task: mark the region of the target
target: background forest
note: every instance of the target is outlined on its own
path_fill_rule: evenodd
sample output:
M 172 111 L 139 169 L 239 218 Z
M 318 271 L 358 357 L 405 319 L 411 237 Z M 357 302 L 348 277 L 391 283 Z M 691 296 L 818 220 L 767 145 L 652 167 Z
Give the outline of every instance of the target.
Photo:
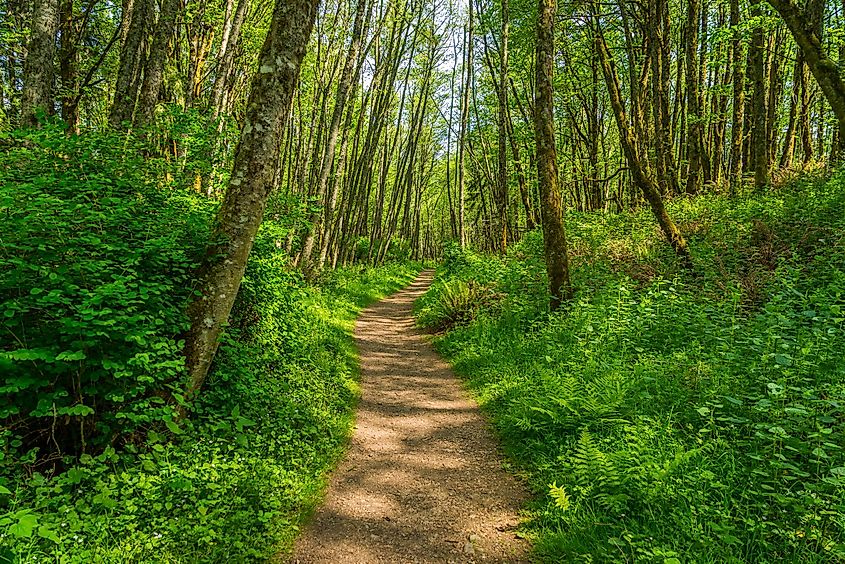
M 845 3 L 823 0 L 667 0 L 591 2 L 448 0 L 122 0 L 0 0 L 0 562 L 261 561 L 288 551 L 303 520 L 316 504 L 350 429 L 357 388 L 350 326 L 361 307 L 409 282 L 428 260 L 438 262 L 438 279 L 418 305 L 418 315 L 488 412 L 512 460 L 535 494 L 520 533 L 534 540 L 539 561 L 650 562 L 833 562 L 845 559 L 845 315 L 845 177 L 839 167 L 845 146 Z

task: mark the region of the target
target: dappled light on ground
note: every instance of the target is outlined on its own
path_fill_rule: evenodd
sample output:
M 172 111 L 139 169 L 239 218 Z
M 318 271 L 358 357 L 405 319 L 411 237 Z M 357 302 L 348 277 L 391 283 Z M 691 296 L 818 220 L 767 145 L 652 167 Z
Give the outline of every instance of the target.
M 486 422 L 445 361 L 439 358 L 412 322 L 411 305 L 430 285 L 432 274 L 424 273 L 412 286 L 365 311 L 357 322 L 356 337 L 361 359 L 362 394 L 354 436 L 346 459 L 333 476 L 325 505 L 318 511 L 295 551 L 292 562 L 436 562 L 461 561 L 518 562 L 524 560 L 528 544 L 515 535 L 519 506 L 527 497 L 520 484 L 503 470 Z

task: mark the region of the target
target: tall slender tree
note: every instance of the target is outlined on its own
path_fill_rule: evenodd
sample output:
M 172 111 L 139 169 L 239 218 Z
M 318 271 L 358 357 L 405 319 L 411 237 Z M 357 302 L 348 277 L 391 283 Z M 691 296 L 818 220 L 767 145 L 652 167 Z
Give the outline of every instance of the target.
M 119 66 L 116 79 L 114 96 L 109 115 L 109 122 L 111 126 L 117 128 L 126 123 L 131 123 L 134 115 L 136 105 L 142 82 L 142 75 L 144 47 L 148 28 L 148 19 L 152 13 L 151 0 L 125 0 L 123 4 L 124 11 L 121 21 L 123 40 L 121 48 Z
M 730 183 L 733 192 L 740 183 L 743 168 L 742 163 L 744 128 L 745 84 L 745 70 L 744 66 L 745 58 L 741 34 L 739 0 L 730 0 L 731 53 L 733 67 L 732 78 L 733 98 L 731 134 Z
M 218 347 L 220 337 L 239 289 L 256 234 L 261 223 L 278 164 L 283 133 L 299 78 L 299 73 L 316 15 L 318 0 L 276 0 L 270 27 L 260 53 L 257 72 L 253 79 L 240 140 L 236 149 L 231 177 L 222 205 L 218 213 L 212 246 L 208 250 L 199 274 L 199 296 L 195 298 L 188 310 L 190 325 L 185 348 L 188 374 L 187 393 L 193 398 L 202 386 Z
M 821 39 L 812 18 L 791 0 L 768 0 L 774 9 L 780 14 L 793 36 L 801 51 L 804 58 L 832 109 L 838 124 L 840 139 L 845 139 L 845 82 L 835 62 L 831 60 L 821 45 Z
M 558 171 L 554 116 L 554 60 L 555 50 L 554 33 L 555 17 L 557 9 L 556 0 L 539 0 L 536 41 L 536 68 L 535 129 L 537 157 L 537 170 L 541 204 L 545 259 L 550 291 L 550 310 L 555 311 L 565 301 L 570 300 L 573 292 L 570 279 L 567 240 L 562 218 L 562 202 L 558 181 Z
M 756 20 L 752 34 L 749 54 L 750 76 L 752 87 L 751 145 L 755 187 L 759 188 L 769 184 L 770 180 L 769 154 L 767 144 L 767 133 L 766 129 L 767 121 L 766 97 L 765 62 L 765 41 L 761 19 L 763 15 L 762 0 L 751 0 L 751 14 Z
M 497 187 L 498 191 L 499 239 L 499 245 L 502 251 L 506 250 L 508 243 L 508 216 L 509 208 L 508 171 L 507 151 L 508 117 L 509 31 L 510 22 L 509 7 L 509 0 L 501 0 L 501 30 L 499 78 L 497 83 L 498 99 L 498 130 L 497 145 L 498 167 Z
M 619 131 L 621 144 L 635 184 L 648 202 L 655 217 L 668 242 L 686 267 L 691 267 L 692 265 L 687 243 L 680 230 L 669 215 L 666 209 L 657 184 L 649 174 L 637 149 L 638 144 L 625 112 L 618 75 L 597 17 L 593 16 L 596 49 L 601 65 L 614 115 Z
M 59 22 L 58 0 L 37 0 L 34 6 L 30 37 L 23 72 L 23 89 L 21 97 L 21 124 L 37 125 L 37 112 L 53 113 L 53 90 L 55 43 Z

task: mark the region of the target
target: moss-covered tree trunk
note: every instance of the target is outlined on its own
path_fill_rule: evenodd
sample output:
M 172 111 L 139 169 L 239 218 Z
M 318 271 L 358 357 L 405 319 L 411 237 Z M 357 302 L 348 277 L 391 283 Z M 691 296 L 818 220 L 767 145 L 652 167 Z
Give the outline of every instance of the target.
M 271 25 L 259 57 L 258 70 L 253 79 L 240 140 L 236 149 L 231 177 L 218 217 L 212 240 L 199 276 L 199 295 L 187 309 L 191 325 L 186 341 L 186 364 L 188 371 L 187 393 L 189 398 L 194 396 L 201 388 L 218 347 L 220 336 L 227 321 L 240 285 L 273 182 L 274 174 L 279 163 L 282 136 L 299 78 L 299 73 L 316 15 L 318 0 L 276 0 Z
M 144 77 L 138 100 L 137 112 L 135 118 L 136 125 L 143 126 L 150 124 L 153 119 L 164 75 L 165 65 L 167 61 L 168 45 L 176 30 L 177 17 L 181 8 L 181 0 L 163 0 L 157 24 L 150 47 L 150 52 L 144 68 Z
M 558 176 L 557 154 L 554 127 L 554 97 L 553 82 L 554 60 L 554 25 L 556 10 L 556 0 L 538 0 L 538 15 L 536 53 L 536 78 L 535 127 L 537 151 L 538 180 L 542 214 L 542 224 L 546 265 L 550 288 L 550 308 L 555 311 L 562 302 L 571 298 L 572 292 L 569 270 L 567 242 L 562 217 L 562 204 Z
M 744 132 L 745 81 L 744 54 L 741 36 L 739 2 L 738 0 L 730 0 L 730 26 L 732 38 L 731 44 L 733 97 L 732 105 L 731 138 L 731 151 L 729 175 L 731 191 L 735 192 L 741 181 L 742 173 L 743 140 Z
M 840 139 L 845 138 L 845 83 L 837 66 L 824 51 L 821 44 L 821 40 L 813 23 L 813 19 L 791 0 L 768 0 L 770 5 L 780 14 L 793 36 L 801 51 L 804 59 L 828 101 L 836 117 L 838 123 Z
M 648 4 L 650 17 L 646 27 L 646 32 L 649 36 L 648 44 L 652 50 L 651 59 L 652 70 L 651 85 L 653 107 L 655 159 L 658 179 L 668 193 L 675 195 L 680 193 L 678 170 L 673 151 L 673 133 L 670 109 L 670 55 L 671 45 L 668 0 L 654 0 Z
M 55 39 L 59 24 L 59 13 L 58 0 L 38 0 L 34 6 L 30 37 L 27 48 L 27 56 L 24 63 L 23 74 L 23 88 L 21 98 L 21 125 L 37 125 L 37 111 L 43 111 L 51 114 L 53 107 L 52 88 L 54 72 Z
M 752 108 L 751 123 L 751 154 L 754 173 L 754 184 L 757 189 L 770 183 L 770 170 L 768 154 L 766 125 L 767 119 L 766 101 L 765 42 L 762 25 L 758 19 L 752 32 L 749 54 L 749 75 L 752 86 L 752 93 L 751 104 Z M 761 0 L 751 0 L 751 15 L 759 18 L 763 14 Z
M 612 109 L 618 126 L 622 147 L 631 172 L 634 184 L 638 187 L 649 204 L 654 215 L 667 240 L 685 266 L 689 268 L 692 264 L 686 241 L 681 232 L 667 212 L 657 184 L 649 175 L 637 149 L 638 144 L 627 118 L 622 99 L 619 79 L 615 67 L 612 62 L 608 48 L 600 28 L 596 23 L 595 36 L 596 52 L 599 58 L 607 86 Z

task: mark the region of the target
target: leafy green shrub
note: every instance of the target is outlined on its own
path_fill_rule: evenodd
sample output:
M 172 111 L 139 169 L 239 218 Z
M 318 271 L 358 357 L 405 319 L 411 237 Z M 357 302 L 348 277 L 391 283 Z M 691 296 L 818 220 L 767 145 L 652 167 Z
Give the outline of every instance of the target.
M 494 304 L 497 298 L 494 291 L 472 280 L 468 281 L 456 279 L 435 283 L 424 299 L 419 303 L 417 313 L 417 321 L 420 326 L 437 331 L 445 331 L 459 325 L 463 325 L 472 321 L 481 310 Z
M 19 474 L 0 482 L 0 556 L 30 562 L 259 562 L 289 548 L 302 520 L 319 501 L 326 471 L 332 467 L 342 452 L 352 421 L 352 409 L 357 393 L 354 347 L 350 332 L 357 313 L 367 303 L 408 283 L 419 269 L 413 264 L 391 264 L 377 268 L 341 269 L 325 276 L 316 287 L 306 283 L 301 275 L 289 269 L 287 258 L 275 243 L 284 226 L 271 222 L 262 224 L 229 327 L 203 391 L 193 406 L 194 418 L 170 429 L 171 437 L 152 429 L 144 442 L 81 457 L 66 472 L 53 476 Z
M 0 166 L 0 273 L 0 394 L 4 399 L 0 417 L 7 429 L 14 429 L 2 450 L 25 448 L 24 459 L 34 461 L 48 453 L 59 456 L 99 449 L 172 414 L 161 393 L 167 390 L 178 393 L 183 371 L 179 334 L 185 330 L 185 304 L 191 290 L 191 277 L 208 232 L 208 207 L 165 186 L 155 184 L 138 157 L 129 156 L 141 151 L 125 150 L 126 138 L 104 134 L 72 138 L 50 128 L 11 139 L 13 146 Z
M 166 396 L 177 397 L 184 379 L 181 334 L 186 328 L 184 311 L 194 283 L 193 271 L 208 240 L 213 205 L 185 193 L 193 175 L 207 170 L 188 169 L 187 180 L 162 184 L 160 178 L 177 177 L 178 166 L 165 159 L 128 157 L 152 153 L 149 139 L 103 134 L 69 137 L 48 127 L 3 141 L 11 158 L 0 162 L 0 532 L 0 562 L 260 562 L 289 547 L 301 521 L 319 499 L 326 471 L 336 462 L 348 435 L 357 388 L 351 327 L 360 307 L 408 283 L 420 267 L 409 263 L 332 271 L 313 286 L 291 269 L 281 244 L 304 213 L 282 197 L 274 198 L 254 246 L 232 318 L 202 393 L 191 405 L 191 419 L 175 422 Z

